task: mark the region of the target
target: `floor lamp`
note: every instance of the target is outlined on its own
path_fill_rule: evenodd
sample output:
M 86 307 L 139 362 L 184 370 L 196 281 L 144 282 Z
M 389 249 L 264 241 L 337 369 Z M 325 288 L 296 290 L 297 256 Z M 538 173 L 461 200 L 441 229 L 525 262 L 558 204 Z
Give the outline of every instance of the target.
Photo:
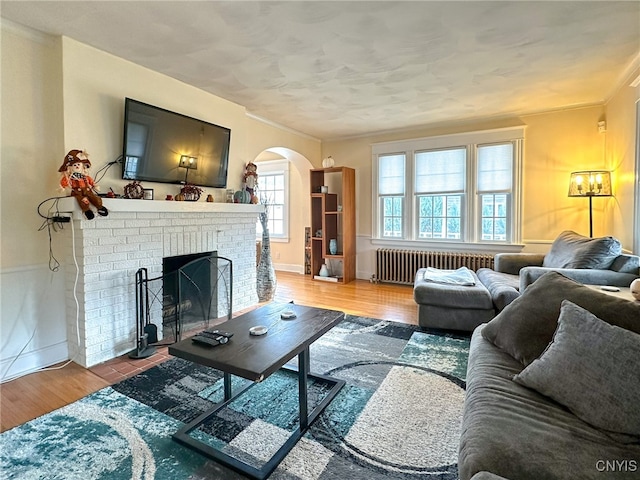
M 572 172 L 570 178 L 569 197 L 589 197 L 589 235 L 593 238 L 592 207 L 592 197 L 603 197 L 612 196 L 610 171 L 596 170 L 590 171 L 582 171 Z

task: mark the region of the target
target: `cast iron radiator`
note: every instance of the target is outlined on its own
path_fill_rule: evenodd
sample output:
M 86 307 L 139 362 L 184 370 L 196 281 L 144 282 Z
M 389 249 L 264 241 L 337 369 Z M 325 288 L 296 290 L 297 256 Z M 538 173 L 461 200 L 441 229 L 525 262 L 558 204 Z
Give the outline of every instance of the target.
M 413 284 L 417 270 L 421 268 L 431 267 L 440 269 L 453 270 L 464 266 L 475 271 L 480 268 L 494 268 L 494 254 L 486 254 L 408 250 L 394 249 L 377 249 L 376 256 L 376 281 L 390 283 Z

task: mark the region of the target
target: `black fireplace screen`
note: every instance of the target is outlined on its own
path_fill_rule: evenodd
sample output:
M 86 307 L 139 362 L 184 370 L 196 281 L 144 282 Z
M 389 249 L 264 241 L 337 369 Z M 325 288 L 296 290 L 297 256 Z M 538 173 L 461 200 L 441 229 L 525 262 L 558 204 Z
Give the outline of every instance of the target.
M 232 295 L 233 269 L 231 260 L 216 255 L 207 254 L 181 264 L 180 268 L 165 267 L 162 275 L 154 278 L 148 278 L 147 268 L 140 268 L 136 274 L 136 313 L 138 337 L 144 332 L 155 331 L 161 325 L 162 339 L 149 338 L 149 341 L 161 340 L 163 344 L 168 344 L 181 340 L 184 332 L 203 330 L 213 323 L 232 318 Z

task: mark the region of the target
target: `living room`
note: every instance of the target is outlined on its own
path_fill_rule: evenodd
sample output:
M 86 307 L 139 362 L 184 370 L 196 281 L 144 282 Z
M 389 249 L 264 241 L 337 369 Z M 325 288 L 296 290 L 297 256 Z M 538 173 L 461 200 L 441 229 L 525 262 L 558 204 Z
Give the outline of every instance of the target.
M 625 252 L 639 254 L 638 222 L 637 105 L 640 94 L 637 79 L 640 74 L 638 47 L 622 64 L 608 65 L 611 81 L 601 85 L 598 99 L 579 105 L 570 103 L 545 111 L 497 116 L 492 112 L 399 128 L 395 125 L 347 136 L 329 135 L 322 138 L 255 116 L 247 107 L 138 64 L 66 36 L 52 36 L 3 18 L 2 23 L 2 292 L 2 371 L 11 377 L 68 359 L 67 290 L 63 267 L 52 273 L 48 233 L 39 230 L 42 220 L 36 213 L 39 202 L 58 195 L 59 166 L 65 153 L 73 148 L 87 148 L 95 171 L 117 158 L 122 150 L 122 122 L 124 97 L 131 97 L 232 129 L 228 188 L 239 189 L 246 163 L 255 160 L 259 169 L 263 161 L 290 158 L 290 197 L 301 207 L 290 210 L 288 242 L 272 242 L 272 253 L 277 270 L 303 273 L 304 229 L 308 224 L 308 169 L 321 167 L 323 158 L 331 155 L 338 164 L 356 169 L 357 213 L 357 279 L 367 281 L 375 272 L 375 249 L 386 244 L 374 235 L 372 145 L 403 140 L 511 128 L 524 128 L 521 215 L 517 246 L 463 246 L 471 250 L 545 252 L 559 233 L 567 229 L 588 235 L 589 208 L 586 200 L 566 196 L 572 171 L 592 169 L 612 171 L 613 197 L 593 199 L 594 236 L 612 235 L 620 240 Z M 100 183 L 103 191 L 121 191 L 125 184 L 117 167 L 110 169 Z M 55 258 L 67 257 L 61 232 L 53 232 L 51 244 Z M 177 187 L 153 183 L 155 202 L 177 192 Z M 224 203 L 225 191 L 212 189 L 205 191 Z M 434 248 L 425 242 L 420 248 Z M 582 79 L 574 80 L 576 90 Z M 390 246 L 406 245 L 391 241 Z M 604 132 L 598 125 L 604 121 Z

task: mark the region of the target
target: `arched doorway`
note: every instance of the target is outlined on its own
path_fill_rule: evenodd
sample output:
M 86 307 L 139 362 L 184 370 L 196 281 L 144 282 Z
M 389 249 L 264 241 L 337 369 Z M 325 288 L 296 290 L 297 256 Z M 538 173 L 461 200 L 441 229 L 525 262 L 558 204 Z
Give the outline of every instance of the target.
M 271 236 L 271 245 L 272 257 L 276 270 L 304 273 L 305 243 L 305 227 L 309 226 L 310 211 L 309 178 L 309 170 L 314 168 L 310 161 L 303 155 L 291 149 L 283 147 L 271 147 L 264 150 L 253 159 L 258 168 L 258 190 L 260 191 L 260 175 L 267 175 L 271 172 L 287 171 L 287 187 L 286 229 L 285 236 Z

